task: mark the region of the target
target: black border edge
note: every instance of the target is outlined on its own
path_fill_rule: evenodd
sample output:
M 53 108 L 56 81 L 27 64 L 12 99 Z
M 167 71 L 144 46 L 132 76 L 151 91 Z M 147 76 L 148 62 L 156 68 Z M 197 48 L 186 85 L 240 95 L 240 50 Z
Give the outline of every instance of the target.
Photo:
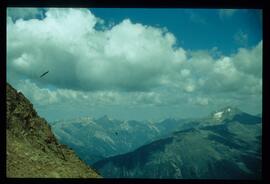
M 242 8 L 251 8 L 258 9 L 263 8 L 264 1 L 260 0 L 20 0 L 22 1 L 16 0 L 6 0 L 7 6 L 12 7 L 88 7 L 103 7 L 118 8 L 123 7 L 128 8 L 132 7 L 133 8 L 168 8 L 172 7 L 199 8 L 233 8 L 237 7 Z
M 1 132 L 0 132 L 3 137 L 3 141 L 4 141 L 1 145 L 3 146 L 2 151 L 3 149 L 3 153 L 1 154 L 1 158 L 0 162 L 1 166 L 6 166 L 6 122 L 6 101 L 5 103 L 6 95 L 6 52 L 7 54 L 6 47 L 6 26 L 3 26 L 6 25 L 6 8 L 0 2 L 0 15 L 1 25 L 3 25 L 0 29 L 1 37 L 0 36 L 1 48 L 1 68 L 0 75 L 1 80 L 3 80 L 4 81 L 0 82 L 1 94 L 1 102 L 5 102 L 1 105 L 0 111 L 1 115 L 1 129 L 0 127 Z M 4 176 L 6 176 L 6 171 L 5 167 L 1 167 L 1 174 L 3 173 Z M 0 181 L 2 180 L 2 177 L 0 177 L 1 178 Z
M 269 42 L 270 38 L 268 33 L 270 32 L 269 25 L 270 24 L 266 21 L 269 21 L 269 9 L 263 8 L 262 12 L 263 16 L 263 74 L 262 72 L 263 80 L 263 87 L 262 92 L 263 90 L 262 103 L 263 107 L 262 114 L 262 162 L 262 177 L 266 184 L 270 181 L 269 170 L 270 170 L 269 165 L 270 165 L 269 158 L 270 153 L 269 152 L 269 130 L 269 126 L 270 120 L 269 115 L 269 96 L 270 92 L 269 87 L 269 80 L 270 82 L 269 75 L 269 51 L 270 47 L 269 46 Z
M 1 25 L 6 25 L 6 8 L 9 7 L 92 7 L 117 8 L 121 7 L 126 8 L 217 8 L 262 9 L 263 11 L 263 108 L 262 117 L 263 121 L 262 138 L 262 175 L 263 179 L 258 181 L 254 180 L 247 181 L 239 180 L 177 180 L 167 179 L 163 180 L 149 179 L 121 179 L 117 180 L 113 179 L 31 179 L 27 178 L 23 179 L 15 178 L 6 178 L 6 152 L 5 154 L 6 146 L 6 133 L 5 128 L 6 116 L 6 104 L 4 100 L 6 97 L 6 52 L 7 54 L 6 45 L 6 26 L 1 26 L 1 44 L 2 52 L 1 57 L 4 63 L 1 66 L 1 78 L 2 82 L 0 83 L 2 95 L 1 116 L 1 133 L 4 143 L 0 144 L 4 147 L 1 157 L 1 174 L 4 174 L 0 178 L 1 183 L 70 183 L 146 183 L 221 183 L 261 183 L 269 181 L 269 156 L 270 154 L 268 150 L 269 141 L 269 125 L 270 121 L 268 112 L 269 104 L 268 106 L 269 99 L 268 95 L 270 94 L 269 87 L 269 48 L 269 35 L 270 31 L 268 26 L 269 12 L 264 1 L 260 0 L 191 0 L 187 1 L 179 0 L 125 0 L 87 0 L 27 0 L 2 0 L 0 3 L 0 15 Z

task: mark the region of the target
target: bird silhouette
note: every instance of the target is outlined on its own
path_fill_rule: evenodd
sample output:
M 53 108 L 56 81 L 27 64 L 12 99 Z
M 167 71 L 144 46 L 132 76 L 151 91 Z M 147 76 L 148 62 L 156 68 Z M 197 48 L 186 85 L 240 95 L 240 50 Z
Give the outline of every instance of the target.
M 40 78 L 46 75 L 49 71 L 47 71 L 41 75 Z

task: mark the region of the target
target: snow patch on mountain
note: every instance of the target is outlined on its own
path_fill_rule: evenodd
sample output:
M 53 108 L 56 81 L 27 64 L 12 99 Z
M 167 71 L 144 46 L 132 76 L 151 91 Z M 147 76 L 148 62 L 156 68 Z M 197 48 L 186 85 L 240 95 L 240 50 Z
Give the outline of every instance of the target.
M 115 144 L 115 143 L 110 137 L 106 135 L 107 134 L 101 131 L 95 131 L 95 137 L 104 141 L 105 142 L 111 142 L 109 143 Z
M 120 124 L 120 128 L 123 130 L 127 130 L 132 129 L 132 128 L 127 121 L 124 121 L 124 123 Z
M 219 119 L 221 118 L 224 112 L 216 112 L 218 113 L 214 113 L 214 118 Z
M 159 133 L 160 131 L 157 127 L 151 124 L 148 124 L 148 126 L 150 129 L 155 131 Z

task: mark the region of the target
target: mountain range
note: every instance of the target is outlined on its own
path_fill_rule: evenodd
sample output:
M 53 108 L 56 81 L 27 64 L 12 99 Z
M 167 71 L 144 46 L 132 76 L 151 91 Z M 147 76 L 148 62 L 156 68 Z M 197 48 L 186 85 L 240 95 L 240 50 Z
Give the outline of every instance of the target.
M 232 119 L 226 119 L 215 125 L 209 125 L 203 126 L 201 125 L 197 128 L 192 128 L 180 131 L 176 131 L 166 138 L 154 141 L 135 150 L 129 153 L 107 158 L 97 162 L 93 165 L 104 177 L 109 178 L 167 178 L 190 179 L 261 179 L 261 123 L 260 118 L 244 113 L 233 115 Z
M 51 122 L 52 128 L 59 140 L 73 148 L 83 160 L 92 165 L 106 178 L 171 178 L 194 179 L 256 179 L 261 178 L 261 117 L 248 114 L 234 107 L 227 106 L 212 113 L 208 117 L 197 119 L 179 119 L 169 118 L 158 122 L 144 121 L 124 121 L 112 119 L 107 116 L 96 119 L 87 117 L 74 120 Z
M 163 121 L 157 124 L 153 122 L 149 121 L 138 121 L 132 120 L 128 121 L 124 121 L 112 119 L 107 116 L 102 117 L 97 119 L 87 117 L 76 119 L 70 120 L 66 120 L 51 122 L 52 129 L 57 137 L 61 143 L 68 145 L 76 151 L 83 160 L 90 164 L 107 157 L 116 155 L 126 153 L 135 149 L 158 138 L 158 136 L 165 134 L 174 130 L 176 125 L 184 122 L 185 121 L 172 119 Z

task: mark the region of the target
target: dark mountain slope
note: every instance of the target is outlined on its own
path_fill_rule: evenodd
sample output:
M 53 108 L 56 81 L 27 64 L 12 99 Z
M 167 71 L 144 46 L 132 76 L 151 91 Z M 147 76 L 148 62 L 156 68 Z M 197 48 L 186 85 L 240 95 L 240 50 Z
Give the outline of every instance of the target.
M 47 123 L 45 119 L 39 117 L 29 100 L 21 93 L 16 91 L 11 85 L 7 84 L 6 89 L 7 119 L 6 126 L 7 141 L 6 154 L 6 169 L 7 177 L 14 177 L 18 178 L 25 177 L 31 178 L 36 177 L 41 178 L 45 177 L 54 178 L 66 178 L 70 177 L 75 178 L 79 177 L 86 178 L 100 178 L 100 176 L 77 157 L 74 152 L 64 145 L 59 144 L 52 132 L 50 127 Z
M 241 114 L 241 120 L 233 118 L 237 115 L 232 116 L 231 120 L 217 123 L 209 123 L 213 125 L 201 126 L 198 128 L 192 128 L 176 132 L 165 139 L 159 140 L 143 146 L 132 152 L 126 154 L 108 158 L 95 163 L 93 166 L 105 177 L 112 178 L 172 178 L 195 179 L 257 179 L 261 178 L 261 122 L 248 115 L 243 118 Z

